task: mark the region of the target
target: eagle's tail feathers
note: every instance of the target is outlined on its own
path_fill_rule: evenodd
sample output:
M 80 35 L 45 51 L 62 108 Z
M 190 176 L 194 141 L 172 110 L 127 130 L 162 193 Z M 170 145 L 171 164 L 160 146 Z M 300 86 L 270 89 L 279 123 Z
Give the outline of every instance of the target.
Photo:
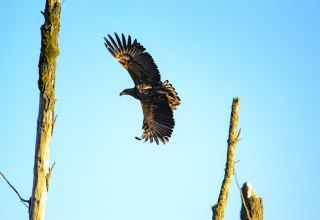
M 166 88 L 165 89 L 169 92 L 167 93 L 166 93 L 168 101 L 169 101 L 169 105 L 171 109 L 176 110 L 176 106 L 178 106 L 179 105 L 181 100 L 180 99 L 177 92 L 175 91 L 174 86 L 173 88 L 172 83 L 171 85 L 167 79 L 165 82 L 163 82 L 162 86 Z

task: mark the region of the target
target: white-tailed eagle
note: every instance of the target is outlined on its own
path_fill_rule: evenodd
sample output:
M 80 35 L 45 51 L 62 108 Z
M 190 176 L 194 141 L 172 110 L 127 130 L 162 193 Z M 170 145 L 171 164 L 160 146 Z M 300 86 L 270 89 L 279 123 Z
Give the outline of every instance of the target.
M 115 32 L 115 40 L 108 34 L 109 39 L 105 38 L 105 46 L 109 51 L 121 64 L 129 73 L 136 87 L 123 90 L 119 95 L 130 95 L 139 100 L 140 100 L 144 116 L 143 125 L 143 132 L 140 140 L 143 139 L 146 141 L 150 140 L 151 144 L 154 140 L 159 145 L 159 140 L 164 144 L 169 141 L 175 124 L 173 116 L 173 112 L 180 103 L 180 99 L 177 93 L 168 80 L 162 82 L 161 79 L 158 68 L 151 56 L 139 42 L 135 39 L 132 43 L 130 34 L 127 39 L 122 33 L 121 39 Z

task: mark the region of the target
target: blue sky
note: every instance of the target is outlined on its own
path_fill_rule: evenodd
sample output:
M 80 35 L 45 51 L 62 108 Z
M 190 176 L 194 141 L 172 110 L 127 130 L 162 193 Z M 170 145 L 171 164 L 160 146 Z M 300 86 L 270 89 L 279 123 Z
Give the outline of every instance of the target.
M 56 83 L 56 112 L 58 116 L 51 145 L 51 162 L 56 161 L 56 166 L 52 174 L 46 214 L 46 220 L 67 219 L 98 219 L 177 220 L 212 219 L 211 206 L 216 203 L 223 176 L 226 157 L 226 144 L 232 98 L 238 95 L 241 99 L 239 114 L 239 126 L 242 130 L 241 140 L 238 144 L 235 158 L 240 161 L 236 166 L 239 182 L 251 181 L 258 195 L 263 198 L 265 219 L 315 219 L 319 216 L 317 208 L 320 180 L 317 160 L 320 153 L 319 138 L 320 32 L 320 3 L 316 1 L 263 1 L 259 0 L 235 1 L 71 1 L 67 0 L 63 3 Z M 34 150 L 39 93 L 37 87 L 40 40 L 40 27 L 44 21 L 40 11 L 44 9 L 44 1 L 12 1 L 3 2 L 0 17 L 1 36 L 0 89 L 2 104 L 0 111 L 0 168 L 25 198 L 30 197 L 32 185 Z M 114 32 L 130 34 L 145 46 L 159 67 L 163 80 L 167 79 L 174 85 L 183 102 L 175 113 L 176 126 L 170 142 L 164 146 L 138 142 L 133 138 L 140 135 L 143 116 L 139 102 L 130 97 L 118 97 L 122 90 L 133 86 L 133 82 L 126 71 L 106 50 L 103 44 L 103 36 Z M 27 219 L 27 211 L 4 181 L 0 179 L 0 219 Z M 241 202 L 238 190 L 233 178 L 224 219 L 239 219 Z

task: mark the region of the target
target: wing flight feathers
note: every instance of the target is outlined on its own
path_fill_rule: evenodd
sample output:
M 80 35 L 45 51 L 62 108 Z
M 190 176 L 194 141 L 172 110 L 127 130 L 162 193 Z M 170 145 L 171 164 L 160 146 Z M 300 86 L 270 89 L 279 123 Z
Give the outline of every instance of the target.
M 175 124 L 173 116 L 173 111 L 168 104 L 163 103 L 163 104 L 158 103 L 156 104 L 146 100 L 141 100 L 141 103 L 144 115 L 143 128 L 142 138 L 146 141 L 150 140 L 151 144 L 154 140 L 159 145 L 159 140 L 164 144 L 169 141 L 169 136 L 170 138 Z
M 108 33 L 108 39 L 104 37 L 105 41 L 105 45 L 109 52 L 126 68 L 134 82 L 136 86 L 142 84 L 154 86 L 157 86 L 161 84 L 160 74 L 158 68 L 150 54 L 144 50 L 146 50 L 135 38 L 132 43 L 130 34 L 126 40 L 125 34 L 121 34 L 121 40 L 117 33 L 115 33 L 115 39 L 110 35 Z

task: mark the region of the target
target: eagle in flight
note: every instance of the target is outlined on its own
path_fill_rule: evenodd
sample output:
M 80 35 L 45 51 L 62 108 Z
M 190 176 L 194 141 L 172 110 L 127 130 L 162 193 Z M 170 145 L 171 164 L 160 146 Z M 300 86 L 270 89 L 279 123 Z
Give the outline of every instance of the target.
M 173 110 L 176 110 L 176 106 L 180 104 L 180 99 L 177 93 L 168 80 L 162 82 L 158 68 L 150 54 L 146 50 L 136 39 L 132 42 L 130 34 L 127 39 L 122 33 L 121 39 L 115 32 L 115 39 L 108 34 L 109 39 L 105 38 L 105 45 L 108 50 L 120 63 L 129 73 L 135 85 L 135 88 L 124 89 L 119 95 L 130 95 L 136 99 L 140 100 L 144 116 L 143 123 L 143 132 L 141 138 L 135 138 L 139 140 L 143 139 L 146 141 L 150 140 L 151 144 L 154 140 L 159 145 L 159 140 L 164 144 L 169 141 L 175 124 L 173 116 Z

